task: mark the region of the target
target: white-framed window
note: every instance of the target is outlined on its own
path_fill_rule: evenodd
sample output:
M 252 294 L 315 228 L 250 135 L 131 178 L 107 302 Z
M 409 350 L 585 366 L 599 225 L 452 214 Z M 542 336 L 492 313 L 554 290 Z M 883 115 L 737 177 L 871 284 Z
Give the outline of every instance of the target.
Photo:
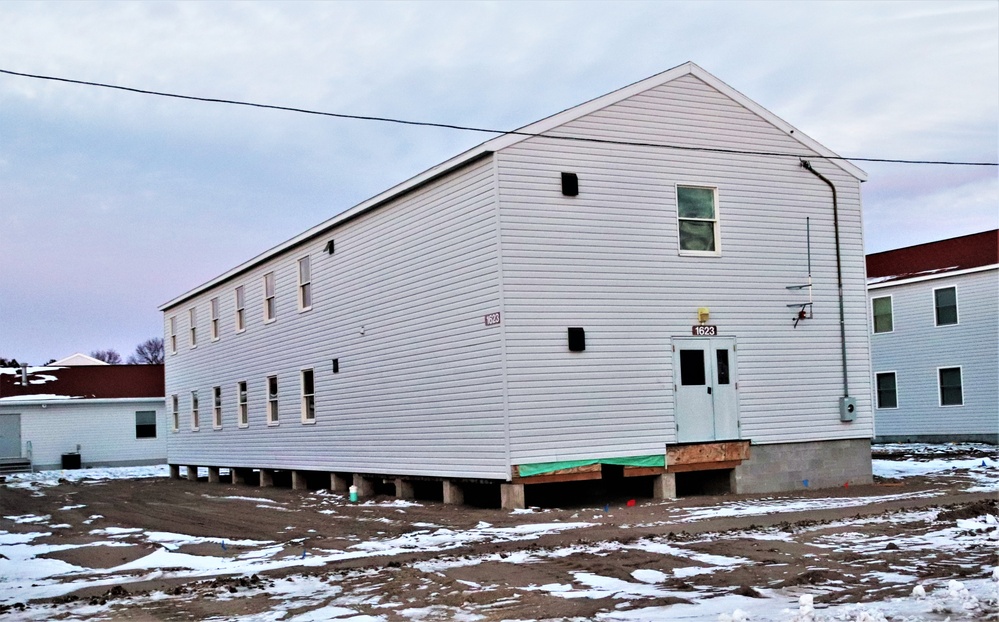
M 934 297 L 935 319 L 935 326 L 941 326 L 954 325 L 958 324 L 958 305 L 956 287 L 952 286 L 951 287 L 935 288 L 933 291 Z
M 273 272 L 269 272 L 263 276 L 264 300 L 263 308 L 264 310 L 264 318 L 265 322 L 273 321 L 276 316 L 275 291 L 275 276 Z
M 169 319 L 169 336 L 170 350 L 171 354 L 177 354 L 177 344 L 176 321 L 176 317 L 172 315 Z
M 197 307 L 193 307 L 189 309 L 189 334 L 190 348 L 197 348 Z
M 222 393 L 220 385 L 213 387 L 213 429 L 222 429 Z
M 301 414 L 303 423 L 315 423 L 316 419 L 315 402 L 315 394 L 314 369 L 303 369 L 301 372 L 301 404 L 302 412 Z
M 180 424 L 179 407 L 179 396 L 175 394 L 171 396 L 172 428 L 173 432 L 178 432 Z
M 198 431 L 200 427 L 199 412 L 199 405 L 198 390 L 191 391 L 191 427 L 192 431 Z
M 704 186 L 676 185 L 679 254 L 686 255 L 716 256 L 720 254 L 720 235 L 718 213 L 717 188 Z
M 891 295 L 887 296 L 871 298 L 873 328 L 873 332 L 876 334 L 893 332 L 893 303 Z
M 298 289 L 299 297 L 298 302 L 300 311 L 306 311 L 312 308 L 311 266 L 310 256 L 306 256 L 298 259 Z
M 962 369 L 959 365 L 954 367 L 948 367 L 938 368 L 938 382 L 940 401 L 940 407 L 951 406 L 963 406 Z
M 216 341 L 220 339 L 219 320 L 219 301 L 218 297 L 215 297 L 210 300 L 211 326 L 211 340 Z
M 156 410 L 151 411 L 135 411 L 135 425 L 136 439 L 151 438 L 156 438 L 157 434 Z
M 876 374 L 876 387 L 877 409 L 896 409 L 898 405 L 897 385 L 895 372 L 880 372 Z
M 234 291 L 235 301 L 235 326 L 236 332 L 243 332 L 245 329 L 245 293 L 244 286 L 241 285 L 236 287 Z
M 243 428 L 248 427 L 249 423 L 248 418 L 248 400 L 247 383 L 244 381 L 239 381 L 237 385 L 238 417 L 238 426 Z
M 277 425 L 279 422 L 278 399 L 278 380 L 277 376 L 267 376 L 267 417 L 268 425 Z

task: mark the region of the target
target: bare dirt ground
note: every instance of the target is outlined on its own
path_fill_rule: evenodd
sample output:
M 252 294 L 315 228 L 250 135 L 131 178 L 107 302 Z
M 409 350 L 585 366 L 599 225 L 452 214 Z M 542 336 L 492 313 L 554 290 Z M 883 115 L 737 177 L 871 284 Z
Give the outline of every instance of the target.
M 327 492 L 176 481 L 161 478 L 68 483 L 42 489 L 0 488 L 0 529 L 48 547 L 42 556 L 83 570 L 7 588 L 21 591 L 1 601 L 0 616 L 11 619 L 224 620 L 629 619 L 672 619 L 691 605 L 727 596 L 790 606 L 801 592 L 815 594 L 816 608 L 909 596 L 914 585 L 990 577 L 997 564 L 996 532 L 961 535 L 963 520 L 997 515 L 996 492 L 968 492 L 970 480 L 959 472 L 947 476 L 875 481 L 874 485 L 770 495 L 693 496 L 662 502 L 640 497 L 629 507 L 633 491 L 601 492 L 573 505 L 572 490 L 562 491 L 561 507 L 514 513 L 498 509 L 447 506 L 429 500 L 405 504 L 386 496 L 359 505 Z M 183 556 L 177 566 L 140 563 L 159 551 Z M 970 619 L 999 620 L 994 603 L 981 603 Z M 718 619 L 718 608 L 695 610 L 683 619 Z M 274 561 L 246 569 L 255 556 Z M 201 572 L 190 559 L 211 560 Z M 171 540 L 158 533 L 190 537 Z

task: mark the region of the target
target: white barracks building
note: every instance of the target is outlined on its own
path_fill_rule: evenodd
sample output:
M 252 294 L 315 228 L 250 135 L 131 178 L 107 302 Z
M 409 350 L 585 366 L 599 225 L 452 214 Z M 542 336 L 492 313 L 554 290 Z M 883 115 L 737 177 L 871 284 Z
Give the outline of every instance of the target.
M 358 486 L 363 496 L 391 483 L 402 497 L 434 486 L 445 502 L 461 502 L 464 491 L 490 484 L 505 507 L 521 507 L 540 483 L 615 478 L 648 481 L 650 494 L 664 498 L 699 482 L 737 492 L 764 492 L 871 482 L 873 418 L 860 188 L 865 173 L 691 62 L 486 142 L 364 202 L 161 306 L 165 324 L 168 457 L 175 475 L 206 466 L 213 481 L 227 468 L 234 482 L 290 479 L 292 485 Z

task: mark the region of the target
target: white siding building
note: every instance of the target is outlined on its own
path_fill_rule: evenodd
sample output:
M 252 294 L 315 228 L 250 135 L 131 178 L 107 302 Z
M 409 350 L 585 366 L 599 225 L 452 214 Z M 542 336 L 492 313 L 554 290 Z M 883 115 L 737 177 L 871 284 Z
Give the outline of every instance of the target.
M 0 369 L 0 470 L 40 470 L 61 468 L 65 461 L 68 466 L 82 467 L 163 464 L 166 460 L 166 412 L 163 394 L 163 365 L 80 365 L 71 360 L 72 365 Z
M 397 490 L 406 491 L 406 478 L 445 479 L 445 497 L 468 481 L 508 482 L 503 501 L 516 506 L 526 484 L 617 475 L 654 476 L 657 494 L 671 495 L 676 472 L 721 471 L 736 491 L 760 491 L 869 482 L 873 425 L 860 199 L 862 172 L 691 62 L 493 140 L 378 195 L 162 306 L 165 324 L 167 404 L 173 412 L 168 451 L 172 465 L 231 467 L 236 478 L 253 468 L 269 483 L 273 471 L 335 473 L 333 481 L 399 478 Z
M 872 317 L 872 356 L 875 390 L 876 438 L 886 441 L 981 441 L 996 443 L 999 438 L 999 229 L 870 255 L 867 259 Z

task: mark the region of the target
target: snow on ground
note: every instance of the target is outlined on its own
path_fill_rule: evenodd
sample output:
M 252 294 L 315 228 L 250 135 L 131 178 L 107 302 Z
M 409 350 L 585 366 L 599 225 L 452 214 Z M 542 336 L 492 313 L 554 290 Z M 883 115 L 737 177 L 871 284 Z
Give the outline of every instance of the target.
M 30 533 L 0 532 L 0 604 L 55 597 L 90 585 L 112 585 L 138 576 L 146 579 L 244 576 L 281 568 L 322 566 L 330 562 L 363 557 L 386 557 L 415 552 L 441 552 L 478 542 L 518 541 L 591 526 L 589 522 L 524 523 L 513 527 L 495 527 L 485 522 L 461 531 L 426 523 L 412 525 L 419 528 L 402 536 L 358 542 L 342 550 L 301 549 L 289 555 L 291 542 L 232 540 L 113 527 L 95 528 L 89 534 L 105 539 L 86 544 L 48 545 L 36 542 L 63 525 L 49 515 L 4 516 L 6 520 L 35 529 Z M 690 560 L 691 565 L 678 567 L 667 573 L 650 568 L 633 571 L 629 580 L 580 571 L 571 572 L 566 581 L 523 587 L 562 598 L 613 598 L 631 607 L 599 614 L 596 620 L 696 620 L 784 622 L 975 620 L 985 605 L 996 608 L 999 570 L 990 578 L 916 585 L 917 567 L 904 567 L 876 575 L 882 581 L 913 585 L 914 595 L 859 605 L 813 605 L 810 594 L 759 588 L 761 598 L 713 593 L 704 587 L 678 593 L 664 586 L 670 578 L 683 577 L 693 581 L 701 575 L 750 563 L 747 559 L 704 554 L 688 548 L 697 541 L 680 544 L 661 538 L 648 538 L 626 543 L 611 542 L 461 558 L 442 557 L 412 565 L 427 574 L 488 562 L 525 563 L 580 554 L 612 555 L 632 550 Z M 236 598 L 265 593 L 274 603 L 268 612 L 251 615 L 210 619 L 242 622 L 334 620 L 382 620 L 387 618 L 360 614 L 357 605 L 375 603 L 409 619 L 480 619 L 489 606 L 403 608 L 403 603 L 381 602 L 375 588 L 368 594 L 345 590 L 334 583 L 355 577 L 351 573 L 328 579 L 297 575 L 274 580 L 268 587 L 232 594 L 219 593 L 219 598 Z M 671 520 L 680 522 L 864 505 L 941 494 L 932 490 L 875 497 L 832 497 L 805 499 L 789 496 L 723 502 L 711 507 L 669 508 Z M 913 450 L 920 458 L 874 460 L 874 474 L 882 478 L 931 477 L 943 473 L 967 475 L 972 490 L 999 490 L 999 463 L 993 458 L 935 457 L 932 444 Z M 891 539 L 895 546 L 935 554 L 975 546 L 997 547 L 999 520 L 994 515 L 956 521 L 956 526 Z M 36 494 L 63 481 L 92 484 L 115 478 L 167 477 L 166 465 L 148 467 L 108 468 L 40 472 L 8 476 L 7 486 L 32 490 Z M 81 546 L 127 546 L 139 544 L 154 550 L 142 558 L 108 569 L 82 568 L 44 555 Z M 885 539 L 847 531 L 816 537 L 814 545 L 864 555 L 885 549 Z M 21 619 L 45 619 L 57 613 L 82 621 L 108 611 L 110 606 L 77 604 L 26 610 Z M 926 511 L 841 521 L 839 526 L 859 525 L 869 521 L 926 522 Z M 220 555 L 195 555 L 177 551 L 180 545 L 217 543 Z M 336 505 L 346 503 L 342 496 L 318 492 L 313 496 L 325 504 L 320 512 L 334 514 Z M 642 599 L 681 598 L 691 603 L 640 607 Z M 778 531 L 762 529 L 743 537 L 778 540 L 790 537 Z M 394 500 L 376 504 L 403 513 L 414 502 Z M 148 601 L 183 597 L 158 592 L 140 597 Z M 277 502 L 259 498 L 229 496 L 236 499 L 278 506 Z M 469 590 L 483 589 L 477 583 L 464 581 Z M 115 601 L 117 606 L 140 600 L 131 598 Z M 527 521 L 544 513 L 522 513 Z M 994 450 L 986 446 L 973 446 L 980 453 Z M 891 455 L 895 448 L 889 445 L 881 455 Z M 367 578 L 377 585 L 377 571 Z M 60 510 L 78 509 L 82 506 L 64 506 Z M 95 514 L 86 523 L 102 518 Z

